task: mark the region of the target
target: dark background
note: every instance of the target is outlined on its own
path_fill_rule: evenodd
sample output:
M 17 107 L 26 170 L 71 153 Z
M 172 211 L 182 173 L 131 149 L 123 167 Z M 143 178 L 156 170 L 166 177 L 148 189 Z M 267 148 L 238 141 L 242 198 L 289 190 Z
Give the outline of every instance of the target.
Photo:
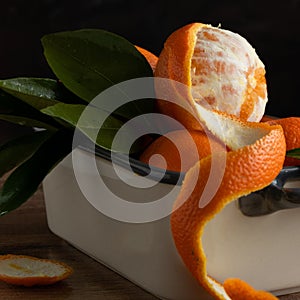
M 119 0 L 26 0 L 10 0 L 2 3 L 0 11 L 0 79 L 21 76 L 54 77 L 44 59 L 40 39 L 46 33 L 84 28 L 99 28 L 108 30 L 123 36 L 133 43 L 148 49 L 158 55 L 167 36 L 176 29 L 190 22 L 200 22 L 215 25 L 221 24 L 222 28 L 231 30 L 244 36 L 253 46 L 266 66 L 269 100 L 266 113 L 281 117 L 292 116 L 299 116 L 299 94 L 298 90 L 300 86 L 299 73 L 300 37 L 300 0 L 270 1 L 257 0 L 247 1 L 214 1 L 210 0 L 184 1 L 155 1 L 135 0 L 131 1 Z

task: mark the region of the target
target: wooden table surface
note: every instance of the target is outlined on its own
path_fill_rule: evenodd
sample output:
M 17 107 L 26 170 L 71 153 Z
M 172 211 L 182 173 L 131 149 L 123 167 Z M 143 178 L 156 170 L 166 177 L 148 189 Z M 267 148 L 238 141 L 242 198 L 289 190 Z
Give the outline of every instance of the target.
M 46 300 L 63 299 L 79 299 L 94 300 L 92 299 L 119 300 L 155 300 L 156 298 L 92 259 L 71 246 L 63 240 L 50 232 L 47 226 L 43 195 L 41 187 L 33 197 L 18 209 L 4 216 L 0 217 L 0 254 L 18 254 L 31 255 L 43 258 L 49 258 L 62 261 L 72 266 L 74 270 L 74 274 L 66 280 L 52 286 L 44 287 L 30 288 L 16 287 L 0 282 L 0 299 L 8 300 L 13 299 L 31 300 L 40 299 Z M 281 300 L 300 300 L 300 293 L 292 295 L 284 296 L 280 297 Z

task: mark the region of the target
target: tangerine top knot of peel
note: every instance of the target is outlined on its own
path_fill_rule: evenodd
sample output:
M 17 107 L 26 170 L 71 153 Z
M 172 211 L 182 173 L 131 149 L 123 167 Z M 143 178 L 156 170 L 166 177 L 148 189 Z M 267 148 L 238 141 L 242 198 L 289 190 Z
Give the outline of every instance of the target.
M 173 95 L 181 94 L 181 101 L 187 101 L 192 107 L 196 104 L 205 104 L 216 110 L 225 112 L 236 116 L 243 120 L 256 122 L 260 121 L 264 114 L 267 101 L 267 90 L 264 65 L 253 48 L 245 38 L 233 32 L 201 23 L 193 23 L 178 29 L 169 36 L 159 57 L 155 71 L 155 76 L 171 79 L 184 84 L 187 88 L 184 92 L 176 90 L 176 86 L 170 87 L 173 91 Z M 189 129 L 199 129 L 199 123 L 179 107 L 166 101 L 158 100 L 158 110 L 178 120 Z

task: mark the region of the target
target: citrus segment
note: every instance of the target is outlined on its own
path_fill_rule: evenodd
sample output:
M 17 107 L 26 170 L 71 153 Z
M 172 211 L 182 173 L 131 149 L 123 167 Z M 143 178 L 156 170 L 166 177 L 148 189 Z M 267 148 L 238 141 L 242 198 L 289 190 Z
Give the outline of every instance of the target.
M 176 130 L 159 137 L 151 144 L 145 150 L 140 157 L 140 160 L 146 163 L 149 163 L 154 166 L 160 168 L 164 168 L 164 164 L 166 161 L 166 169 L 178 172 L 185 172 L 193 166 L 198 160 L 207 156 L 216 151 L 226 151 L 226 147 L 211 134 L 207 134 L 203 131 L 198 131 Z M 160 155 L 164 158 L 165 162 L 161 159 Z
M 233 117 L 211 111 L 199 110 L 199 117 L 205 124 L 225 142 L 229 142 L 234 150 L 226 153 L 218 152 L 199 161 L 187 172 L 180 192 L 174 204 L 174 210 L 171 216 L 171 223 L 172 233 L 176 247 L 186 266 L 197 280 L 203 286 L 214 296 L 218 299 L 230 299 L 222 285 L 209 277 L 206 271 L 206 258 L 203 248 L 201 238 L 206 224 L 230 202 L 240 197 L 261 189 L 270 184 L 281 170 L 285 155 L 285 139 L 281 126 L 262 123 L 253 123 L 243 122 Z M 211 199 L 204 199 L 205 205 L 199 203 L 200 196 L 204 194 L 213 159 L 217 162 L 215 166 L 220 166 L 214 176 L 219 185 Z M 224 160 L 226 154 L 225 170 L 221 170 Z M 221 131 L 217 128 L 218 121 L 221 126 Z M 210 118 L 215 115 L 217 121 Z M 217 174 L 221 174 L 222 178 L 217 178 Z M 197 177 L 197 185 L 193 183 Z M 231 132 L 227 131 L 231 128 Z
M 10 284 L 26 286 L 43 285 L 48 285 L 53 284 L 66 278 L 73 272 L 71 268 L 65 264 L 60 262 L 55 261 L 46 259 L 41 259 L 30 256 L 18 255 L 9 255 L 0 255 L 0 280 Z
M 182 96 L 179 101 L 187 101 L 193 106 L 195 102 L 204 105 L 209 105 L 213 109 L 236 115 L 243 120 L 254 121 L 260 121 L 264 113 L 267 100 L 267 92 L 265 76 L 265 67 L 250 44 L 241 36 L 233 32 L 216 27 L 199 23 L 193 23 L 180 28 L 169 36 L 165 43 L 156 67 L 155 76 L 167 78 L 180 82 L 187 86 L 187 91 L 174 91 Z M 158 105 L 160 111 L 178 120 L 188 128 L 198 129 L 198 124 L 196 120 L 191 123 L 190 118 L 182 109 L 159 100 Z

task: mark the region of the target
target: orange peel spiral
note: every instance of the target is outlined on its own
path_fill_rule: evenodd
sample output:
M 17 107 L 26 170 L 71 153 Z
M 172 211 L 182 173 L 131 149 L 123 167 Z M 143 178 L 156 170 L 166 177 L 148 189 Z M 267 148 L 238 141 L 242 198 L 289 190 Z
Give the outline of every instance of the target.
M 187 172 L 180 192 L 174 204 L 174 210 L 171 216 L 171 226 L 173 238 L 177 249 L 183 261 L 192 274 L 205 289 L 217 299 L 227 299 L 238 300 L 257 299 L 256 294 L 269 296 L 261 299 L 277 299 L 269 293 L 255 291 L 242 281 L 231 279 L 223 286 L 208 275 L 206 269 L 206 258 L 201 239 L 206 225 L 213 218 L 229 203 L 240 197 L 261 189 L 270 184 L 281 170 L 283 165 L 286 150 L 284 133 L 281 126 L 262 123 L 252 123 L 242 121 L 232 116 L 207 110 L 199 107 L 198 112 L 199 119 L 219 138 L 234 150 L 227 153 L 214 153 L 214 159 L 220 162 L 220 168 L 226 168 L 219 173 L 223 175 L 216 193 L 209 201 L 204 201 L 206 205 L 200 205 L 199 200 L 205 189 L 212 163 L 212 155 L 199 161 Z M 197 182 L 194 186 L 194 178 L 197 178 Z M 226 155 L 226 161 L 224 166 L 224 155 Z M 232 131 L 226 130 L 230 127 Z
M 267 96 L 265 69 L 255 51 L 244 38 L 232 32 L 200 23 L 193 23 L 178 29 L 169 36 L 159 57 L 156 67 L 155 76 L 169 79 L 169 83 L 161 85 L 155 83 L 159 111 L 177 120 L 189 130 L 201 130 L 204 126 L 232 151 L 213 153 L 197 162 L 187 173 L 171 214 L 171 229 L 175 245 L 183 261 L 192 274 L 203 287 L 217 299 L 235 300 L 266 299 L 277 299 L 272 294 L 255 290 L 240 279 L 228 279 L 224 283 L 218 282 L 207 274 L 206 259 L 202 242 L 202 236 L 206 225 L 213 218 L 229 203 L 239 198 L 268 186 L 276 177 L 283 167 L 286 151 L 286 143 L 282 126 L 276 124 L 272 125 L 260 121 L 264 115 Z M 212 165 L 215 170 L 214 194 L 208 192 L 207 184 L 210 179 Z M 167 98 L 176 99 L 173 103 L 162 100 Z

